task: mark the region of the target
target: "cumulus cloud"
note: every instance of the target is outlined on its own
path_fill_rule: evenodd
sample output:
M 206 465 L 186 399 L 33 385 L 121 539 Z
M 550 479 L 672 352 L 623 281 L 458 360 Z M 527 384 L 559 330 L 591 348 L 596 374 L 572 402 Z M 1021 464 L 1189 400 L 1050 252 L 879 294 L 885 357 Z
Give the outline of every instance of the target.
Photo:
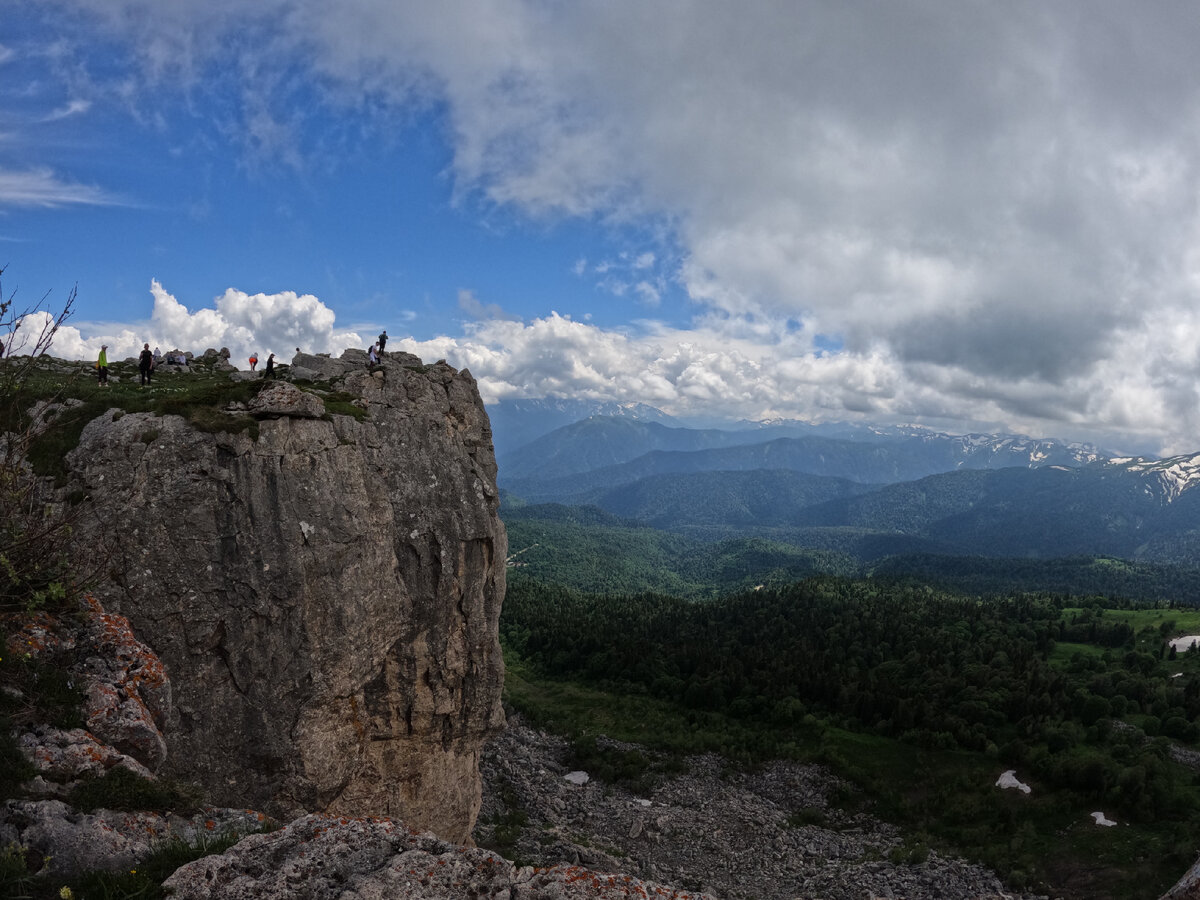
M 154 305 L 148 322 L 133 324 L 89 323 L 63 326 L 56 334 L 50 354 L 64 359 L 94 359 L 102 344 L 108 346 L 109 359 L 135 357 L 145 342 L 166 352 L 173 349 L 199 354 L 208 349 L 229 348 L 233 364 L 245 369 L 251 352 L 263 359 L 272 351 L 281 359 L 290 360 L 297 347 L 308 353 L 340 353 L 348 347 L 365 347 L 363 338 L 353 330 L 336 328 L 334 312 L 313 295 L 285 291 L 273 294 L 250 294 L 231 288 L 214 300 L 212 306 L 190 310 L 156 281 L 150 287 Z M 28 333 L 46 317 L 44 312 L 28 320 Z
M 528 322 L 490 320 L 473 324 L 462 337 L 442 336 L 425 342 L 403 337 L 391 343 L 426 359 L 442 358 L 473 372 L 488 403 L 510 398 L 547 396 L 647 402 L 678 416 L 723 416 L 733 419 L 797 418 L 812 421 L 920 422 L 949 430 L 1014 430 L 1030 434 L 1099 441 L 1120 452 L 1182 452 L 1193 447 L 1188 438 L 1200 424 L 1199 376 L 1176 383 L 1151 410 L 1141 402 L 1146 382 L 1169 377 L 1140 359 L 1146 335 L 1125 335 L 1121 362 L 1128 365 L 1128 375 L 1113 380 L 1095 371 L 1081 372 L 1057 386 L 1032 378 L 998 384 L 964 368 L 907 362 L 886 349 L 829 353 L 813 347 L 804 332 L 778 333 L 770 339 L 747 327 L 740 338 L 726 328 L 648 328 L 635 333 L 611 331 L 555 313 Z M 1194 316 L 1181 328 L 1200 345 L 1200 319 Z M 1200 375 L 1195 352 L 1189 365 Z
M 1127 331 L 1115 340 L 1113 352 L 1122 376 L 1114 379 L 1095 369 L 1077 373 L 1056 388 L 1033 377 L 998 384 L 963 367 L 907 362 L 888 350 L 826 352 L 815 346 L 807 331 L 780 329 L 771 321 L 732 323 L 720 320 L 684 330 L 647 321 L 618 332 L 555 313 L 526 322 L 503 316 L 486 316 L 469 324 L 462 335 L 424 340 L 393 336 L 388 346 L 471 370 L 486 401 L 547 396 L 647 402 L 675 415 L 758 419 L 797 418 L 813 421 L 916 421 L 953 430 L 1009 428 L 1032 434 L 1098 440 L 1119 451 L 1186 451 L 1200 417 L 1200 311 L 1180 309 L 1147 328 Z M 103 343 L 113 360 L 135 356 L 144 341 L 164 349 L 201 350 L 228 346 L 237 366 L 252 352 L 289 359 L 295 347 L 338 355 L 344 348 L 365 346 L 359 332 L 337 329 L 333 312 L 314 296 L 284 292 L 252 295 L 230 288 L 209 307 L 190 310 L 154 281 L 152 317 L 141 325 L 68 325 L 58 330 L 51 353 L 64 358 L 93 359 Z M 1174 363 L 1166 366 L 1146 351 L 1158 329 L 1167 329 L 1183 349 Z M 1145 384 L 1158 386 L 1153 407 L 1145 403 Z M 29 318 L 26 333 L 42 327 L 45 313 Z M 1189 377 L 1175 378 L 1181 368 Z
M 491 392 L 646 390 L 638 398 L 756 410 L 936 417 L 1042 430 L 1085 429 L 1164 434 L 1169 446 L 1200 445 L 1194 392 L 1200 198 L 1193 187 L 1200 179 L 1200 22 L 1184 4 L 1133 5 L 1106 0 L 956 4 L 919 0 L 883 4 L 805 3 L 715 4 L 694 0 L 657 4 L 612 0 L 549 5 L 531 0 L 397 4 L 380 0 L 228 0 L 164 6 L 152 0 L 73 0 L 140 51 L 150 80 L 198 78 L 211 54 L 243 53 L 244 73 L 310 71 L 331 107 L 371 97 L 403 115 L 414 107 L 444 110 L 456 195 L 540 219 L 579 217 L 613 226 L 655 223 L 683 255 L 675 277 L 695 306 L 695 329 L 674 335 L 606 333 L 553 314 L 526 324 L 486 320 L 446 344 L 487 370 Z M 662 263 L 644 252 L 592 267 L 612 294 L 654 303 L 662 286 L 647 274 Z M 295 125 L 261 92 L 245 105 L 246 122 L 262 152 L 293 152 Z M 0 172 L 0 202 L 35 204 L 54 189 L 8 187 Z M 225 42 L 221 36 L 252 27 L 255 42 Z M 630 355 L 624 374 L 612 360 L 617 348 Z

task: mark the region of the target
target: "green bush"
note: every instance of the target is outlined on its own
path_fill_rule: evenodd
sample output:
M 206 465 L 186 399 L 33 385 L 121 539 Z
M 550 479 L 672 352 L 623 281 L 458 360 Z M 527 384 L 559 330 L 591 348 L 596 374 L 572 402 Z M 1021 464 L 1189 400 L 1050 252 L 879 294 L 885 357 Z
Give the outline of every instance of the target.
M 44 889 L 41 893 L 29 896 L 62 897 L 64 888 L 77 900 L 157 900 L 166 896 L 161 884 L 180 867 L 203 857 L 221 853 L 233 846 L 246 835 L 234 832 L 212 838 L 202 835 L 192 843 L 175 836 L 161 844 L 145 859 L 128 870 L 119 872 L 97 871 L 81 874 L 64 885 L 44 879 L 38 879 Z
M 11 721 L 5 717 L 0 717 L 0 801 L 15 797 L 21 785 L 36 775 L 36 770 L 20 751 L 12 727 Z
M 12 657 L 6 654 L 0 662 L 0 687 L 5 688 L 0 694 L 0 714 L 8 717 L 14 725 L 36 722 L 49 724 L 65 729 L 82 727 L 85 721 L 81 710 L 83 695 L 68 671 L 64 659 L 35 660 L 22 657 Z
M 806 807 L 796 811 L 788 817 L 787 824 L 792 827 L 796 828 L 808 826 L 824 827 L 827 823 L 827 818 L 825 813 L 822 809 L 814 807 Z
M 115 810 L 173 812 L 183 814 L 199 811 L 200 793 L 195 787 L 168 780 L 148 779 L 124 768 L 115 767 L 100 777 L 83 780 L 72 790 L 68 798 L 69 804 L 82 811 L 92 811 L 100 808 Z
M 10 844 L 0 849 L 0 896 L 13 899 L 31 897 L 34 881 L 28 870 L 25 849 L 18 844 Z
M 930 851 L 928 845 L 920 841 L 907 842 L 892 849 L 888 855 L 889 860 L 895 865 L 919 865 L 927 861 Z

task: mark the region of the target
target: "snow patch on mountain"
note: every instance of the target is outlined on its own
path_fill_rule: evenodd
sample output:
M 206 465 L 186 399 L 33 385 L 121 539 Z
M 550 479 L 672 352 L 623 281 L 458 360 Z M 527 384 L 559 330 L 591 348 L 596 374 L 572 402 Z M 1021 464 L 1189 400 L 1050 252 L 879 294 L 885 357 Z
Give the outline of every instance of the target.
M 1129 472 L 1140 473 L 1146 478 L 1146 492 L 1156 494 L 1168 503 L 1173 502 L 1187 491 L 1200 484 L 1200 453 L 1161 459 L 1148 459 L 1137 457 L 1116 458 L 1109 461 L 1111 465 L 1122 468 Z

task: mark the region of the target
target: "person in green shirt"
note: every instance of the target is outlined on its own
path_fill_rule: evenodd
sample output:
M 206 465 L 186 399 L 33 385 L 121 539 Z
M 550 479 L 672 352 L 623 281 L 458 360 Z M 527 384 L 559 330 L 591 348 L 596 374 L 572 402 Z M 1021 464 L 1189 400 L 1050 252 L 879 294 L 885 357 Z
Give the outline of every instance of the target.
M 98 385 L 108 387 L 108 376 L 107 345 L 102 345 L 98 358 L 96 366 L 98 373 Z

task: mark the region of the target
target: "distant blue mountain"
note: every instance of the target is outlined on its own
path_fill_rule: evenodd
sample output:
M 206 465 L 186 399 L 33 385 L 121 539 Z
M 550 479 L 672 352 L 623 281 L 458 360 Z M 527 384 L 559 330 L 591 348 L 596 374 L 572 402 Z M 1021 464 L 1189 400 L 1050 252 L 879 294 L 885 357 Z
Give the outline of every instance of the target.
M 639 403 L 617 403 L 564 398 L 542 398 L 504 400 L 487 407 L 497 459 L 502 461 L 513 451 L 551 432 L 592 416 L 633 419 L 646 422 L 668 423 L 674 421 L 671 416 L 651 406 Z
M 948 435 L 917 426 L 815 425 L 795 421 L 743 422 L 720 428 L 691 428 L 647 405 L 605 406 L 577 401 L 516 401 L 501 405 L 493 415 L 505 508 L 519 520 L 527 504 L 557 504 L 555 516 L 577 528 L 605 527 L 602 517 L 704 541 L 750 537 L 869 563 L 910 554 L 1041 559 L 1101 555 L 1175 565 L 1193 565 L 1200 556 L 1200 454 L 1163 459 L 1119 458 L 1092 446 L 1013 435 Z
M 1053 465 L 1077 466 L 1105 458 L 1099 450 L 1083 445 L 1013 436 L 968 435 L 954 436 L 918 429 L 860 429 L 861 440 L 802 435 L 807 425 L 784 423 L 743 430 L 691 429 L 635 420 L 596 416 L 557 430 L 505 455 L 500 462 L 500 481 L 507 490 L 531 502 L 573 502 L 655 475 L 721 471 L 782 470 L 844 479 L 865 484 L 895 483 L 960 469 L 993 469 L 1011 466 L 1038 467 Z

